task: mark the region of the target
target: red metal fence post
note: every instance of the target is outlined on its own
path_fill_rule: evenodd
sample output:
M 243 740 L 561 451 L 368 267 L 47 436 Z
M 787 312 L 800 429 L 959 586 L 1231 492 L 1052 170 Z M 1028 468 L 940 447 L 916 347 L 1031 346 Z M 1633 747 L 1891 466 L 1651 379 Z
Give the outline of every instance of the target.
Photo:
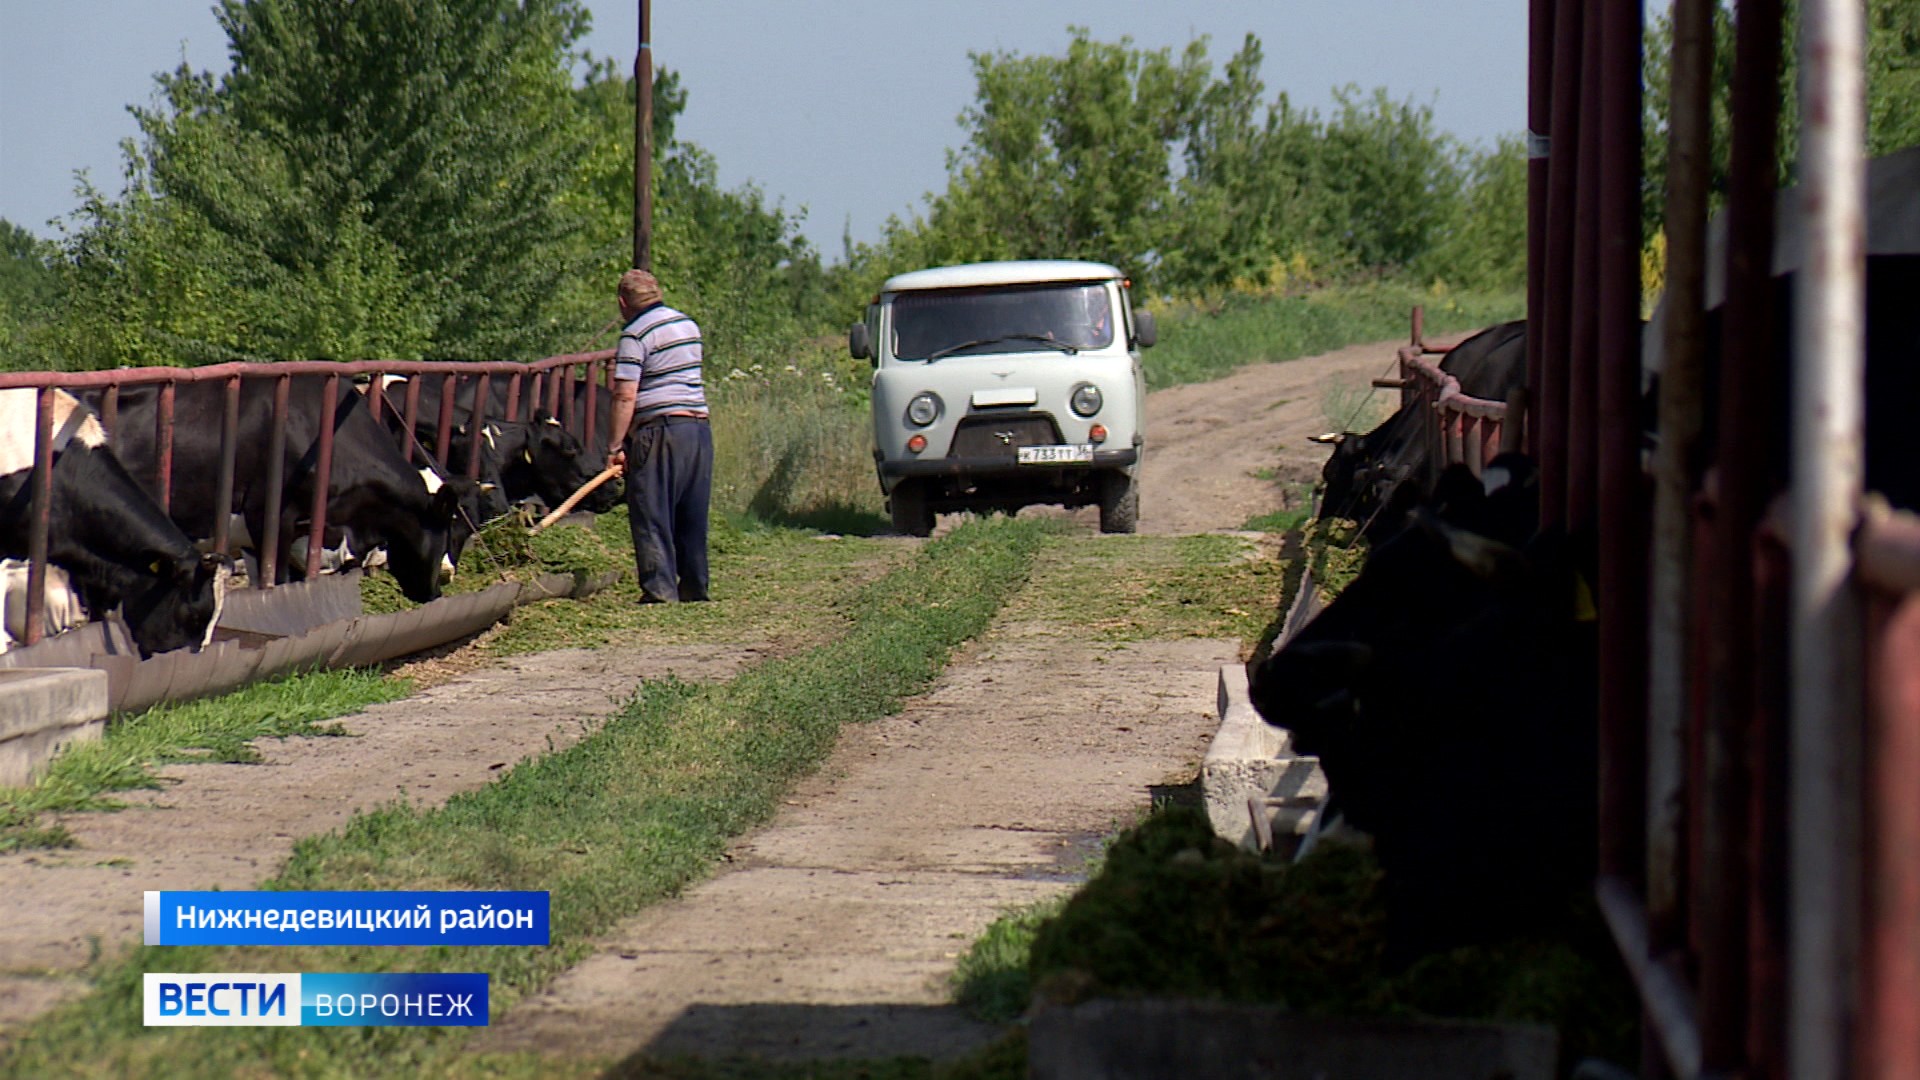
M 465 471 L 468 479 L 478 479 L 486 432 L 487 408 L 490 402 L 491 375 L 483 373 L 477 379 L 470 422 L 473 428 L 471 435 L 470 457 Z
M 53 408 L 56 392 L 51 386 L 36 390 L 34 457 L 30 503 L 28 594 L 24 643 L 31 646 L 41 640 L 46 608 L 46 592 L 52 495 L 53 440 Z
M 237 431 L 241 385 L 241 376 L 233 375 L 226 380 L 223 390 L 223 407 L 214 527 L 214 550 L 224 558 L 230 550 L 230 533 L 237 458 Z
M 329 376 L 326 380 L 320 409 L 316 465 L 314 473 L 315 490 L 310 503 L 310 525 L 305 576 L 309 581 L 321 574 L 323 553 L 327 550 L 325 535 L 335 428 L 341 405 L 339 398 L 339 376 Z
M 174 433 L 174 414 L 176 387 L 172 381 L 163 384 L 159 392 L 155 434 L 156 458 L 155 492 L 161 511 L 170 511 L 170 496 Z
M 280 571 L 281 521 L 283 515 L 287 430 L 290 376 L 283 374 L 276 379 L 273 402 L 273 417 L 268 454 L 266 512 L 258 553 L 261 579 L 255 586 L 261 589 L 272 588 Z

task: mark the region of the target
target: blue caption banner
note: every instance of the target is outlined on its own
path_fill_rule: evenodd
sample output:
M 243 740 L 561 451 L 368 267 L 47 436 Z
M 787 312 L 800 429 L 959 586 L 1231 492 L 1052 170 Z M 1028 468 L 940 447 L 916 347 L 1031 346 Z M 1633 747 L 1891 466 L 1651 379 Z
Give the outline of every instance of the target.
M 143 981 L 143 1020 L 146 1026 L 486 1026 L 489 1013 L 489 976 L 483 973 L 146 973 Z
M 450 891 L 387 892 L 149 891 L 145 893 L 144 943 L 148 945 L 535 945 L 549 944 L 549 894 L 545 892 Z

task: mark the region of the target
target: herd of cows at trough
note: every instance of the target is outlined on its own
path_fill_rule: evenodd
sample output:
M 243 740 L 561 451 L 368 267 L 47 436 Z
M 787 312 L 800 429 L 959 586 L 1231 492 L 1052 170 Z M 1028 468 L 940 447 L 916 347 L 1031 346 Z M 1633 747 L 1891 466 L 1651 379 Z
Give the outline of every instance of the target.
M 1338 434 L 1322 474 L 1321 515 L 1356 521 L 1370 551 L 1356 579 L 1250 674 L 1252 702 L 1266 721 L 1292 731 L 1294 752 L 1318 757 L 1332 797 L 1319 816 L 1371 835 L 1386 891 L 1390 953 L 1403 960 L 1451 946 L 1500 938 L 1567 918 L 1570 898 L 1590 888 L 1598 869 L 1599 791 L 1599 528 L 1541 530 L 1541 492 L 1533 459 L 1518 453 L 1499 454 L 1476 475 L 1464 463 L 1438 468 L 1428 427 L 1414 409 L 1400 409 L 1371 432 Z M 1905 414 L 1920 395 L 1920 323 L 1906 313 L 1920 289 L 1920 236 L 1899 241 L 1882 231 L 1867 261 L 1864 456 L 1865 486 L 1896 509 L 1920 510 L 1920 428 Z M 1487 328 L 1450 349 L 1439 366 L 1470 396 L 1499 402 L 1527 380 L 1525 322 Z M 1773 278 L 1772 371 L 1790 371 L 1792 274 Z M 1788 394 L 1779 394 L 1767 429 L 1781 433 L 1761 467 L 1782 487 L 1788 471 Z M 1643 423 L 1646 447 L 1657 446 L 1658 318 L 1649 333 Z M 1708 349 L 1717 356 L 1723 335 L 1719 308 L 1708 313 Z M 1730 372 L 1709 380 L 1706 401 L 1718 401 L 1719 382 L 1745 374 Z M 1717 426 L 1710 409 L 1701 445 L 1714 446 Z M 1900 205 L 1919 205 L 1903 190 Z
M 241 379 L 232 501 L 222 508 L 214 478 L 220 461 L 226 388 L 220 380 L 174 384 L 170 482 L 165 508 L 154 487 L 161 455 L 159 384 L 119 386 L 111 409 L 103 409 L 106 390 L 54 391 L 52 493 L 48 538 L 48 576 L 42 632 L 49 636 L 116 610 L 143 656 L 209 642 L 237 566 L 261 567 L 254 538 L 277 537 L 271 562 L 276 583 L 303 578 L 307 517 L 319 476 L 319 435 L 324 424 L 332 427 L 324 545 L 338 566 L 380 555 L 401 591 L 416 603 L 435 599 L 475 530 L 522 501 L 557 505 L 596 475 L 603 460 L 543 409 L 509 420 L 500 388 L 491 388 L 476 438 L 473 384 L 457 389 L 445 462 L 421 465 L 440 443 L 442 379 L 419 379 L 417 421 L 407 429 L 392 377 L 362 386 L 341 378 L 329 403 L 326 375 L 289 376 L 283 453 L 274 460 L 275 381 L 272 377 Z M 0 553 L 4 555 L 6 649 L 26 639 L 29 526 L 37 390 L 0 389 Z M 603 512 L 618 503 L 618 484 L 605 484 L 587 495 L 584 508 Z M 589 403 L 585 382 L 574 381 L 576 408 L 611 414 L 607 393 Z M 268 527 L 270 492 L 280 492 L 279 520 Z M 227 552 L 210 550 L 222 524 L 229 539 Z M 365 395 L 387 394 L 377 417 Z M 611 415 L 599 415 L 598 431 L 606 431 Z

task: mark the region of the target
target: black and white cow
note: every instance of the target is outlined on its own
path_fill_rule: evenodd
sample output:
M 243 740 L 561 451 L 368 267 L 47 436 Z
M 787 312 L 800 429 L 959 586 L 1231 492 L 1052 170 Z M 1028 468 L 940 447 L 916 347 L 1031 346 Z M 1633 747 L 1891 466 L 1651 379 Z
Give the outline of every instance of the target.
M 1388 899 L 1390 952 L 1398 960 L 1535 926 L 1567 910 L 1566 899 L 1590 883 L 1594 867 L 1597 802 L 1596 640 L 1581 558 L 1560 538 L 1541 535 L 1523 547 L 1468 530 L 1423 505 L 1412 512 L 1412 525 L 1374 549 L 1359 576 L 1301 632 L 1252 672 L 1252 701 L 1267 722 L 1290 729 L 1299 753 L 1318 755 L 1339 813 L 1374 838 Z M 1480 503 L 1462 496 L 1449 513 L 1492 528 L 1530 531 L 1538 496 L 1523 476 Z
M 118 459 L 97 419 L 72 395 L 56 391 L 53 418 L 56 433 L 48 559 L 64 572 L 88 611 L 99 617 L 117 607 L 143 656 L 204 643 L 216 619 L 228 569 L 223 558 L 201 555 Z M 0 390 L 0 553 L 18 559 L 27 556 L 37 392 L 31 389 Z
M 498 377 L 490 382 L 480 479 L 500 483 L 509 503 L 535 499 L 548 506 L 555 506 L 600 472 L 606 454 L 591 451 L 544 409 L 536 407 L 528 421 L 505 421 L 507 388 Z M 464 476 L 471 453 L 475 384 L 469 380 L 457 389 L 446 470 Z M 429 376 L 421 378 L 414 433 L 422 448 L 436 447 L 444 379 Z M 405 379 L 388 379 L 382 415 L 403 445 Z M 618 482 L 602 485 L 584 499 L 581 507 L 595 513 L 608 511 L 620 503 Z M 611 396 L 603 387 L 596 395 L 596 442 L 604 443 L 611 410 Z M 585 383 L 575 379 L 572 387 L 579 410 L 585 410 Z
M 264 537 L 268 483 L 276 471 L 282 480 L 283 494 L 276 565 L 282 580 L 294 572 L 290 555 L 294 537 L 303 534 L 314 489 L 320 425 L 329 422 L 335 430 L 327 502 L 328 523 L 350 533 L 360 544 L 385 548 L 394 579 L 408 598 L 421 603 L 439 596 L 443 560 L 470 535 L 471 526 L 460 518 L 461 503 L 474 489 L 465 479 L 448 480 L 438 492 L 430 492 L 419 471 L 407 463 L 348 380 L 341 379 L 334 402 L 325 403 L 325 376 L 294 376 L 290 382 L 284 457 L 269 461 L 273 422 L 274 380 L 244 379 L 240 396 L 238 443 L 243 448 L 237 462 L 232 506 L 217 507 L 213 477 L 218 467 L 225 390 L 219 382 L 180 383 L 176 391 L 174 451 L 175 476 L 169 513 L 191 536 L 211 537 L 218 513 L 238 513 L 253 537 Z M 157 452 L 154 441 L 157 387 L 124 388 L 119 401 L 116 440 L 123 457 L 138 476 L 153 477 Z

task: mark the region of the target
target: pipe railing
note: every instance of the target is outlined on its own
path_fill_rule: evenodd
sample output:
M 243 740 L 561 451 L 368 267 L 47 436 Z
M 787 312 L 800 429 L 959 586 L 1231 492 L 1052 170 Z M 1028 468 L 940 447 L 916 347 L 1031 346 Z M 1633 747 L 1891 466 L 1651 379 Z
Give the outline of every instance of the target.
M 456 399 L 464 381 L 475 383 L 467 476 L 477 476 L 494 375 L 508 377 L 504 419 L 516 422 L 542 407 L 591 448 L 594 444 L 599 383 L 612 381 L 612 349 L 550 357 L 530 363 L 502 361 L 296 361 L 265 363 L 233 362 L 194 368 L 149 367 L 87 372 L 0 372 L 0 390 L 36 390 L 36 428 L 29 504 L 27 617 L 24 644 L 33 645 L 42 638 L 46 606 L 45 583 L 52 509 L 54 445 L 53 407 L 55 390 L 103 390 L 99 419 L 111 434 L 119 425 L 119 392 L 128 386 L 158 386 L 154 470 L 146 479 L 163 512 L 171 507 L 175 476 L 174 410 L 177 387 L 183 383 L 220 382 L 225 385 L 217 462 L 191 462 L 193 476 L 215 475 L 220 511 L 215 514 L 212 540 L 217 551 L 227 551 L 238 447 L 239 401 L 243 380 L 275 379 L 269 461 L 284 461 L 290 382 L 294 376 L 325 376 L 325 401 L 337 410 L 343 382 L 367 381 L 367 403 L 377 421 L 391 404 L 383 390 L 387 376 L 408 376 L 401 408 L 409 463 L 420 448 L 415 437 L 421 377 L 443 377 L 434 465 L 443 465 L 450 447 Z M 315 448 L 315 490 L 309 507 L 308 572 L 318 574 L 324 549 L 333 452 L 334 424 L 320 423 Z M 261 566 L 257 588 L 271 588 L 278 574 L 279 529 L 285 494 L 283 469 L 268 470 L 264 531 L 258 541 Z M 575 408 L 573 388 L 584 381 L 584 406 Z M 521 392 L 526 379 L 532 378 L 533 393 Z
M 1476 474 L 1506 445 L 1507 403 L 1465 395 L 1457 378 L 1443 370 L 1438 359 L 1452 350 L 1453 344 L 1430 344 L 1423 340 L 1424 321 L 1422 308 L 1415 307 L 1412 316 L 1412 341 L 1397 351 L 1399 378 L 1395 384 L 1403 391 L 1403 407 L 1413 407 L 1420 416 L 1425 444 L 1428 448 L 1429 475 L 1424 478 L 1430 484 L 1440 469 L 1463 462 Z

